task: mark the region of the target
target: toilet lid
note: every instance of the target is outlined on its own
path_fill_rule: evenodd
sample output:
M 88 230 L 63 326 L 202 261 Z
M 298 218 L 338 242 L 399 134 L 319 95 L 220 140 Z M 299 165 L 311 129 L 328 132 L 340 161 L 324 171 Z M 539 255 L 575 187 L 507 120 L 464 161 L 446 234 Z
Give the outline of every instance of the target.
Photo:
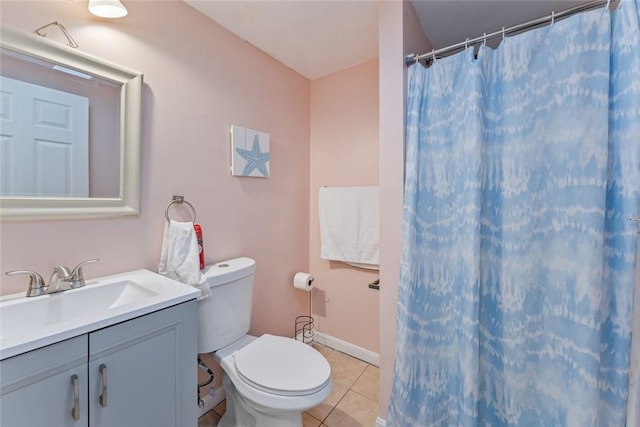
M 265 334 L 233 354 L 235 362 L 236 371 L 242 380 L 256 388 L 269 393 L 283 395 L 305 395 L 312 394 L 323 388 L 330 379 L 331 369 L 326 359 L 317 351 L 310 346 L 289 338 L 282 337 Z

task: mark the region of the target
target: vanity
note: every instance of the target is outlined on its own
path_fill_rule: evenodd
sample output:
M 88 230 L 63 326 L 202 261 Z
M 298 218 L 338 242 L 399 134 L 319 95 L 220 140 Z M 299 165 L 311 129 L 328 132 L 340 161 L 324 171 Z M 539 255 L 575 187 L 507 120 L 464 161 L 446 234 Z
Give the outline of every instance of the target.
M 196 399 L 197 380 L 194 365 L 196 359 L 197 319 L 196 299 L 201 292 L 147 270 L 131 272 L 88 281 L 84 287 L 54 294 L 26 298 L 23 293 L 0 298 L 0 424 L 4 427 L 25 427 L 54 426 L 58 427 L 193 426 L 197 424 L 198 409 Z

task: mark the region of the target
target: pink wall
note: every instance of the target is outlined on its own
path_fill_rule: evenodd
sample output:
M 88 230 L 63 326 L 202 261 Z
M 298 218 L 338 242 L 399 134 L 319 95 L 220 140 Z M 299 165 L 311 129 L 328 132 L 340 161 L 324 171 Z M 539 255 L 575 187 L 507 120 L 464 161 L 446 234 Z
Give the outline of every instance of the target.
M 85 269 L 88 278 L 142 268 L 157 270 L 161 243 L 165 209 L 173 194 L 181 194 L 194 205 L 204 232 L 206 262 L 245 255 L 257 260 L 252 332 L 291 335 L 295 316 L 305 309 L 305 300 L 295 292 L 291 284 L 294 272 L 309 268 L 309 180 L 310 82 L 306 79 L 232 34 L 181 1 L 126 1 L 129 16 L 118 20 L 97 19 L 88 13 L 86 1 L 4 1 L 0 2 L 1 22 L 30 32 L 41 25 L 57 20 L 63 23 L 84 51 L 144 73 L 141 184 L 141 216 L 116 219 L 7 222 L 1 223 L 0 270 L 33 269 L 48 277 L 54 266 L 62 264 L 71 266 L 85 259 L 100 258 L 100 262 Z M 268 132 L 271 138 L 271 177 L 267 179 L 234 177 L 230 176 L 229 127 L 232 123 Z M 2 274 L 0 280 L 1 294 L 26 291 L 25 277 L 10 278 Z M 48 37 L 62 42 L 62 35 L 51 29 Z
M 404 159 L 404 133 L 406 73 L 403 60 L 404 55 L 411 53 L 421 53 L 431 50 L 430 43 L 423 33 L 414 10 L 408 0 L 380 2 L 379 12 L 380 108 L 380 189 L 381 209 L 380 213 L 381 229 L 381 256 L 380 335 L 380 395 L 379 416 L 385 419 L 392 385 L 396 330 L 396 313 L 401 246 L 402 202 Z
M 315 276 L 313 302 L 316 330 L 377 353 L 379 349 L 379 291 L 368 289 L 368 284 L 378 277 L 378 272 L 356 268 L 343 263 L 320 259 L 320 238 L 318 218 L 318 191 L 323 186 L 349 186 L 378 185 L 378 63 L 376 59 L 311 82 L 311 156 L 310 197 L 310 270 Z

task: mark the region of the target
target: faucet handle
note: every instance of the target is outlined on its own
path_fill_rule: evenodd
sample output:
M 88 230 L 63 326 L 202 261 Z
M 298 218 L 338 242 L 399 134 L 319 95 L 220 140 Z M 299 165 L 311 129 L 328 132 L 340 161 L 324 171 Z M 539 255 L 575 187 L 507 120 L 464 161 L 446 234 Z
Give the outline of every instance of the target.
M 30 279 L 26 296 L 29 297 L 34 296 L 38 296 L 46 293 L 48 287 L 45 284 L 44 280 L 41 275 L 36 272 L 27 270 L 16 270 L 12 271 L 7 271 L 5 274 L 8 276 L 25 275 L 29 275 Z
M 73 288 L 84 286 L 83 267 L 88 264 L 98 262 L 100 259 L 89 259 L 91 260 L 84 261 L 75 266 L 70 274 L 71 279 Z

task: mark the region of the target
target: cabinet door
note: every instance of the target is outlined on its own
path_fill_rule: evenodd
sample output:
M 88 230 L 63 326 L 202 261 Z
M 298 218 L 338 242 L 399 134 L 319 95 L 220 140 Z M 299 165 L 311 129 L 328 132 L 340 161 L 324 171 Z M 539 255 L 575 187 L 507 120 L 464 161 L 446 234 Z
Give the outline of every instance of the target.
M 89 372 L 90 426 L 95 427 L 118 427 L 129 426 L 144 427 L 197 426 L 196 361 L 196 300 L 179 305 L 100 330 L 89 334 Z
M 5 427 L 88 427 L 87 389 L 88 337 L 84 335 L 0 361 L 0 426 Z

